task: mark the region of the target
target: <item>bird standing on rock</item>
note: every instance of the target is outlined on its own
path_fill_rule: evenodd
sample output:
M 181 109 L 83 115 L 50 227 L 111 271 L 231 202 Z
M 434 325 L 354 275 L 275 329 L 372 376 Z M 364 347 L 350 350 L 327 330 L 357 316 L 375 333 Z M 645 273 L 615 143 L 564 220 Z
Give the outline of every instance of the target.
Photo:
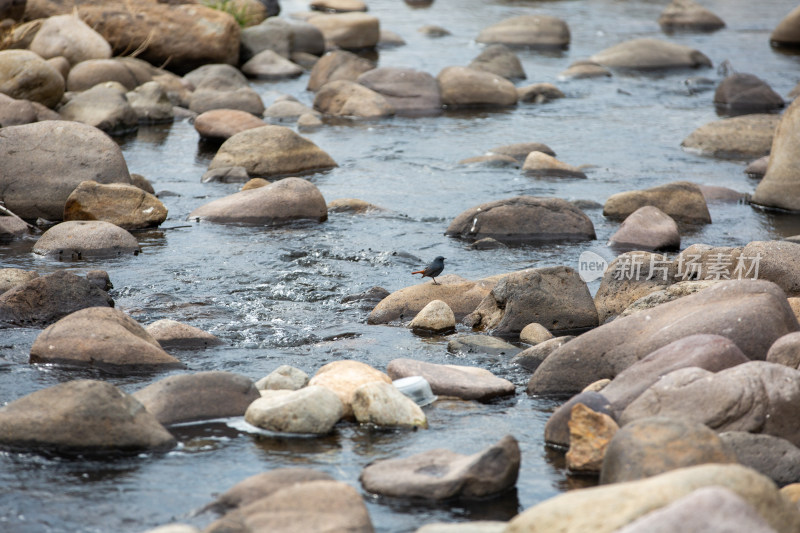
M 431 277 L 433 280 L 433 284 L 439 284 L 435 279 L 436 276 L 440 275 L 444 268 L 444 262 L 445 258 L 441 256 L 437 256 L 431 263 L 426 266 L 424 270 L 412 272 L 412 274 L 422 274 L 422 277 Z

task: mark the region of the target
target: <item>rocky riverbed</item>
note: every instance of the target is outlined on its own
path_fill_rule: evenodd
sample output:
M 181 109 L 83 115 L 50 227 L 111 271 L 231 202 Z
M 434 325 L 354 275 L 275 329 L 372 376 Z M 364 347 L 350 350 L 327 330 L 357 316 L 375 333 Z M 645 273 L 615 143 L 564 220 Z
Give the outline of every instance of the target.
M 794 406 L 800 390 L 797 152 L 796 88 L 800 16 L 788 0 L 755 8 L 745 0 L 517 3 L 318 0 L 218 2 L 215 9 L 190 2 L 54 2 L 32 0 L 4 5 L 0 55 L 0 399 L 0 529 L 17 532 L 74 531 L 361 531 L 479 531 L 640 531 L 725 528 L 785 532 L 800 530 L 800 439 Z M 407 397 L 392 382 L 423 375 L 432 390 Z M 411 276 L 439 255 L 446 267 L 435 282 Z

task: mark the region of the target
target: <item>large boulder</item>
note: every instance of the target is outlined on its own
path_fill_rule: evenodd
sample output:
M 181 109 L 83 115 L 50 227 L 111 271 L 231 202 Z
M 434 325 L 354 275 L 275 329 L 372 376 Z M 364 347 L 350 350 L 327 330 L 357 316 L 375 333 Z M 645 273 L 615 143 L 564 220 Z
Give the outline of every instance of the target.
M 29 394 L 0 408 L 0 446 L 28 452 L 32 449 L 67 453 L 94 454 L 105 454 L 117 452 L 138 453 L 148 451 L 168 450 L 176 444 L 174 437 L 136 400 L 109 383 L 91 380 L 78 380 L 61 384 Z
M 314 98 L 314 109 L 324 114 L 333 116 L 372 119 L 388 117 L 395 113 L 395 109 L 381 94 L 355 82 L 344 80 L 337 80 L 328 83 L 321 87 Z
M 156 196 L 133 185 L 123 184 L 101 184 L 94 181 L 84 181 L 69 196 L 65 204 L 63 217 L 64 221 L 77 220 L 99 220 L 109 222 L 124 229 L 140 229 L 158 226 L 167 218 L 167 209 L 164 205 Z
M 78 6 L 78 16 L 108 41 L 115 55 L 125 55 L 134 50 L 139 50 L 138 57 L 156 65 L 165 65 L 176 72 L 185 73 L 201 65 L 212 63 L 224 63 L 234 65 L 238 63 L 240 29 L 232 15 L 195 3 L 174 5 L 155 2 L 142 2 L 135 5 L 120 1 Z
M 387 374 L 394 380 L 415 376 L 422 376 L 431 385 L 431 390 L 435 395 L 450 396 L 468 400 L 486 401 L 501 396 L 513 395 L 515 391 L 514 384 L 504 379 L 496 377 L 489 371 L 481 368 L 456 365 L 442 365 L 404 358 L 392 360 L 387 367 Z
M 609 444 L 603 461 L 600 482 L 604 484 L 638 480 L 680 468 L 709 463 L 737 463 L 737 458 L 733 450 L 724 443 L 716 433 L 701 423 L 673 418 L 655 416 L 637 420 L 622 427 L 614 436 Z
M 35 363 L 51 363 L 87 366 L 116 371 L 138 367 L 148 367 L 166 369 L 182 367 L 180 361 L 167 354 L 153 337 L 138 323 L 120 310 L 104 307 L 92 307 L 77 311 L 66 316 L 46 328 L 35 340 L 30 351 L 30 362 Z
M 700 368 L 713 373 L 750 361 L 731 340 L 720 335 L 704 334 L 695 334 L 675 341 L 651 353 L 642 359 L 637 361 L 621 372 L 600 392 L 610 403 L 612 412 L 617 418 L 627 406 L 662 377 L 678 369 L 693 367 Z
M 713 121 L 698 128 L 682 141 L 681 146 L 688 151 L 704 155 L 722 158 L 751 160 L 769 154 L 775 131 L 782 117 L 772 114 L 750 114 Z
M 561 161 L 545 153 L 537 151 L 533 151 L 525 158 L 522 169 L 528 176 L 556 177 L 579 178 L 583 179 L 587 177 L 585 173 L 579 168 Z
M 374 48 L 378 43 L 380 36 L 380 25 L 378 17 L 359 12 L 352 12 L 348 13 L 320 14 L 308 17 L 307 22 L 318 28 L 327 42 L 339 48 L 347 50 L 357 50 L 367 48 Z
M 764 359 L 769 348 L 776 339 L 800 328 L 783 291 L 774 283 L 758 280 L 731 280 L 721 282 L 703 291 L 658 306 L 646 312 L 637 313 L 605 324 L 574 339 L 551 354 L 534 373 L 528 385 L 529 393 L 537 394 L 576 393 L 595 381 L 605 378 L 612 379 L 635 362 L 673 341 L 699 333 L 719 334 L 732 340 L 749 359 Z
M 486 237 L 490 237 L 502 242 L 516 243 L 557 241 L 562 240 L 593 240 L 596 236 L 594 227 L 590 219 L 579 209 L 563 199 L 527 196 L 520 196 L 512 198 L 485 203 L 466 210 L 455 218 L 445 231 L 446 235 L 474 241 Z
M 547 532 L 572 533 L 614 533 L 624 526 L 645 515 L 663 507 L 703 487 L 718 486 L 731 490 L 755 508 L 761 516 L 779 533 L 789 533 L 800 529 L 800 515 L 795 506 L 781 495 L 772 481 L 751 469 L 738 465 L 709 464 L 680 469 L 642 480 L 571 491 L 549 499 L 524 511 L 511 520 L 505 533 L 543 533 Z
M 364 363 L 352 360 L 338 360 L 320 367 L 309 382 L 309 386 L 319 385 L 333 391 L 340 399 L 344 408 L 343 415 L 350 419 L 353 415 L 353 403 L 355 392 L 361 385 L 377 381 L 391 384 L 391 379 L 384 373 Z
M 796 99 L 784 112 L 778 123 L 768 151 L 770 155 L 766 172 L 764 177 L 758 185 L 751 199 L 752 203 L 772 207 L 794 211 L 800 211 L 800 173 L 797 169 L 800 165 L 800 156 L 797 149 L 797 137 L 800 133 L 800 100 Z
M 487 497 L 501 492 L 514 486 L 517 480 L 521 458 L 518 442 L 508 434 L 495 444 L 473 455 L 464 455 L 445 449 L 436 449 L 403 458 L 379 460 L 371 463 L 361 471 L 360 480 L 366 491 L 385 496 L 401 498 L 423 498 L 431 500 L 443 500 L 456 497 L 471 498 Z
M 216 223 L 262 225 L 279 224 L 299 220 L 311 220 L 323 223 L 327 218 L 327 207 L 324 199 L 316 186 L 310 182 L 301 178 L 286 178 L 262 187 L 244 190 L 208 203 L 192 211 L 189 215 L 189 219 L 204 220 Z
M 524 270 L 503 277 L 475 310 L 464 320 L 475 328 L 486 329 L 497 335 L 518 337 L 523 328 L 533 322 L 541 324 L 552 332 L 569 334 L 598 326 L 597 312 L 587 285 L 580 277 L 577 271 L 569 267 L 559 266 Z
M 326 54 L 317 61 L 311 70 L 306 89 L 312 91 L 316 91 L 329 82 L 340 80 L 354 81 L 362 74 L 375 68 L 375 64 L 367 59 L 362 58 L 351 52 L 343 50 L 335 50 Z
M 228 372 L 210 371 L 171 376 L 156 382 L 135 392 L 133 396 L 164 425 L 226 417 L 243 416 L 249 405 L 261 396 L 251 380 L 243 376 Z
M 442 104 L 449 108 L 480 107 L 505 107 L 517 105 L 517 94 L 515 86 L 509 80 L 492 73 L 467 67 L 451 66 L 443 69 L 436 78 L 440 87 Z
M 717 87 L 714 96 L 714 103 L 717 107 L 729 112 L 739 114 L 759 112 L 767 112 L 782 108 L 785 104 L 783 98 L 777 93 L 764 81 L 754 75 L 745 73 L 734 73 L 723 79 Z
M 130 183 L 131 178 L 124 158 L 118 145 L 99 129 L 79 123 L 63 121 L 45 121 L 0 129 L 0 198 L 10 210 L 25 219 L 43 218 L 48 220 L 57 221 L 62 219 L 65 202 L 72 191 L 83 181 L 92 180 L 102 183 Z
M 374 308 L 367 318 L 367 324 L 383 324 L 399 320 L 409 320 L 418 314 L 430 301 L 439 300 L 444 302 L 451 308 L 456 320 L 460 320 L 475 309 L 496 283 L 496 279 L 491 278 L 475 281 L 470 281 L 455 275 L 445 275 L 438 278 L 439 284 L 427 283 L 422 283 L 401 289 L 390 294 L 381 300 Z
M 111 47 L 103 37 L 75 15 L 59 15 L 45 19 L 30 44 L 29 49 L 45 59 L 61 56 L 67 59 L 71 65 L 75 65 L 83 61 L 93 59 L 107 59 L 111 57 L 112 53 Z
M 269 125 L 251 129 L 237 133 L 224 142 L 217 152 L 209 166 L 210 171 L 219 167 L 241 166 L 245 168 L 251 178 L 260 177 L 266 178 L 314 172 L 330 169 L 337 166 L 335 161 L 315 144 L 286 127 Z
M 620 227 L 610 238 L 609 245 L 614 247 L 638 250 L 677 250 L 680 246 L 680 235 L 678 226 L 674 219 L 653 205 L 646 205 L 639 208 L 628 216 L 623 222 Z
M 665 32 L 680 31 L 714 31 L 725 27 L 725 22 L 716 15 L 693 0 L 672 0 L 662 12 L 658 19 L 658 23 Z
M 36 53 L 26 50 L 1 50 L 0 55 L 0 92 L 13 98 L 28 100 L 40 103 L 50 108 L 54 107 L 60 102 L 65 90 L 65 82 L 60 72 Z
M 607 199 L 603 208 L 603 215 L 610 218 L 619 219 L 626 218 L 642 207 L 649 205 L 654 206 L 677 221 L 692 223 L 711 223 L 711 218 L 706 201 L 698 185 L 690 182 L 675 182 L 642 190 L 617 193 Z
M 711 67 L 712 63 L 708 57 L 698 50 L 682 45 L 657 39 L 645 38 L 640 38 L 623 42 L 601 51 L 591 56 L 590 60 L 603 66 L 611 68 L 643 70 L 659 70 L 675 68 L 688 68 Z
M 568 48 L 570 41 L 570 31 L 567 23 L 556 17 L 545 15 L 520 15 L 503 20 L 483 29 L 476 38 L 477 42 L 487 44 L 502 44 L 509 46 L 536 49 L 557 49 Z
M 280 433 L 307 434 L 328 434 L 344 414 L 344 406 L 335 392 L 326 387 L 312 385 L 296 390 L 275 390 L 265 391 L 261 397 L 253 401 L 246 409 L 244 420 L 257 427 Z
M 310 481 L 294 483 L 239 507 L 228 513 L 205 529 L 205 533 L 244 533 L 258 531 L 269 531 L 273 533 L 294 533 L 300 531 L 312 531 L 322 533 L 346 532 L 351 533 L 373 533 L 374 531 L 366 506 L 357 490 L 345 483 L 329 480 Z
M 397 114 L 406 115 L 431 114 L 441 111 L 442 103 L 439 85 L 435 78 L 427 73 L 408 68 L 383 67 L 368 70 L 358 76 L 357 82 L 362 85 L 382 95 L 395 110 Z
M 624 425 L 638 419 L 650 416 L 664 416 L 700 422 L 717 431 L 745 431 L 768 434 L 786 439 L 796 446 L 800 445 L 800 427 L 797 410 L 792 407 L 800 397 L 800 371 L 781 365 L 764 361 L 752 361 L 714 373 L 696 368 L 686 368 L 673 371 L 651 386 L 627 407 L 620 416 L 620 423 Z
M 79 221 L 75 220 L 60 223 L 45 231 L 37 241 L 32 250 L 36 254 L 48 256 L 55 256 L 61 259 L 83 259 L 93 257 L 115 257 L 132 254 L 137 256 L 140 251 L 140 247 L 136 238 L 126 230 L 112 223 L 103 221 Z
M 102 306 L 113 307 L 114 303 L 109 294 L 87 279 L 64 270 L 60 270 L 51 274 L 40 276 L 34 276 L 23 282 L 15 285 L 0 295 L 0 324 L 4 323 L 27 327 L 45 327 L 63 317 L 81 309 Z

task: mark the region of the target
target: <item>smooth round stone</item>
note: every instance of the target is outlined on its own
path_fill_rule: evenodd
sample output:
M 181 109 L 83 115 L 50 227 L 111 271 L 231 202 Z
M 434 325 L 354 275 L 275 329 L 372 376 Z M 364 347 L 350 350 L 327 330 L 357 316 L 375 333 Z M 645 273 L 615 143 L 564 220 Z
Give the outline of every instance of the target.
M 586 174 L 578 168 L 560 161 L 553 157 L 542 152 L 532 151 L 526 158 L 522 168 L 527 174 L 537 176 L 549 176 L 579 178 L 586 178 Z
M 527 344 L 536 345 L 551 339 L 553 338 L 552 333 L 545 327 L 538 323 L 531 323 L 523 328 L 520 333 L 520 341 Z
M 643 70 L 655 70 L 677 68 L 695 68 L 703 66 L 708 67 L 712 66 L 710 59 L 698 50 L 682 45 L 658 39 L 642 38 L 626 41 L 606 49 L 593 55 L 588 59 L 605 67 L 613 68 Z
M 298 77 L 304 73 L 304 69 L 298 65 L 282 57 L 272 50 L 264 50 L 253 57 L 244 64 L 241 69 L 244 74 L 255 78 L 269 80 L 278 80 Z
M 434 300 L 429 303 L 414 317 L 409 326 L 414 332 L 433 333 L 440 333 L 455 330 L 455 317 L 453 312 L 447 304 L 440 300 Z
M 238 133 L 243 131 L 267 125 L 264 121 L 253 115 L 245 111 L 230 109 L 215 109 L 199 114 L 194 121 L 194 126 L 201 137 L 212 139 L 227 139 Z
M 370 382 L 359 386 L 353 393 L 352 407 L 355 418 L 360 424 L 371 424 L 381 427 L 394 427 L 427 428 L 428 424 L 426 416 L 420 407 L 391 384 L 383 382 Z
M 74 380 L 34 392 L 0 408 L 0 445 L 6 448 L 18 449 L 26 451 L 37 450 L 84 454 L 131 453 L 150 451 L 165 451 L 175 446 L 175 439 L 138 401 L 109 383 L 92 380 Z
M 60 73 L 37 54 L 27 50 L 2 50 L 0 54 L 0 92 L 16 99 L 28 100 L 41 103 L 49 108 L 53 108 L 60 102 L 65 90 L 65 82 Z
M 92 59 L 109 59 L 112 55 L 112 48 L 103 37 L 78 17 L 77 13 L 72 15 L 60 15 L 49 17 L 42 22 L 41 26 L 30 44 L 29 49 L 45 59 L 60 56 L 64 57 L 73 65 Z
M 341 419 L 344 412 L 343 406 L 337 394 L 325 387 L 310 385 L 301 389 L 294 391 L 283 390 L 269 391 L 251 403 L 245 414 L 245 420 L 249 423 L 260 428 L 281 433 L 314 434 L 325 434 L 331 431 L 334 425 Z
M 68 197 L 64 207 L 64 221 L 82 220 L 87 221 L 103 221 L 108 222 L 127 230 L 143 229 L 158 226 L 166 220 L 168 212 L 166 207 L 156 196 L 133 185 L 123 184 L 100 184 L 94 181 L 83 181 Z
M 38 255 L 57 256 L 63 259 L 79 259 L 93 257 L 112 257 L 132 254 L 137 255 L 141 250 L 135 237 L 125 230 L 111 223 L 102 221 L 68 221 L 56 225 L 46 231 L 35 244 L 32 251 Z
M 324 199 L 315 185 L 301 178 L 286 178 L 262 187 L 247 189 L 213 201 L 197 208 L 189 214 L 188 220 L 203 220 L 214 223 L 225 224 L 270 225 L 284 224 L 297 220 L 310 220 L 322 223 L 327 219 L 327 207 Z
M 566 22 L 553 16 L 543 15 L 522 15 L 509 18 L 483 29 L 476 38 L 476 42 L 491 44 L 496 43 L 510 46 L 540 49 L 557 48 L 566 48 L 570 42 L 570 32 Z

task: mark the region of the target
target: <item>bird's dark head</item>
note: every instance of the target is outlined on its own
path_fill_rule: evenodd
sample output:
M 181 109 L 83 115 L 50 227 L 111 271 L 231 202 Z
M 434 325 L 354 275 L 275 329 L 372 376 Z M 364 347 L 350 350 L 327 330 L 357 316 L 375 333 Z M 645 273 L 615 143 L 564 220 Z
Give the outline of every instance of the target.
M 446 259 L 442 256 L 438 256 L 433 260 L 436 261 L 443 261 Z

